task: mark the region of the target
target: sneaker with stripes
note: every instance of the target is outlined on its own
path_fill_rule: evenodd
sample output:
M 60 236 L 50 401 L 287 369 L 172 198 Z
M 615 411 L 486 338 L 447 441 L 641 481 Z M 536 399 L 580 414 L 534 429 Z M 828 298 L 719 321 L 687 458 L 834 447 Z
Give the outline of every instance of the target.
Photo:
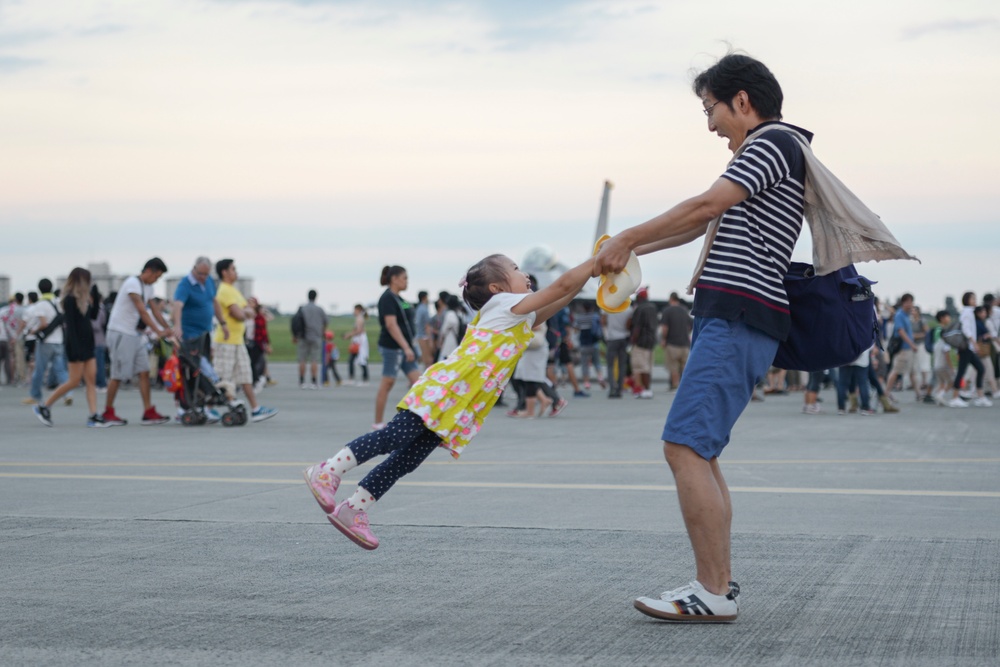
M 738 597 L 740 590 L 737 582 L 729 582 L 730 590 L 726 595 L 717 595 L 708 591 L 697 581 L 693 581 L 689 584 L 676 590 L 664 592 L 658 599 L 643 597 L 637 598 L 634 602 L 635 608 L 646 615 L 662 620 L 681 622 L 726 623 L 737 620 L 739 609 Z

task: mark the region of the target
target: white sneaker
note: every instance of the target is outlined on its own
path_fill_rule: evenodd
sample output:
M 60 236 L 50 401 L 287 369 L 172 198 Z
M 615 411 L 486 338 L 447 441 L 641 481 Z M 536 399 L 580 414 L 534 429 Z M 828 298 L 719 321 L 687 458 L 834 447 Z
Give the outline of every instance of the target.
M 946 405 L 950 408 L 965 408 L 969 407 L 968 403 L 960 397 L 955 397 L 950 400 Z
M 964 399 L 969 400 L 975 399 L 976 395 L 973 391 L 969 390 L 963 390 L 959 392 L 959 396 Z
M 818 403 L 813 404 L 808 404 L 803 406 L 803 413 L 808 414 L 814 415 L 823 413 Z
M 647 615 L 658 619 L 672 621 L 722 623 L 736 621 L 739 610 L 738 598 L 740 587 L 734 582 L 729 582 L 730 590 L 727 595 L 716 595 L 709 592 L 696 580 L 686 586 L 672 591 L 663 592 L 658 599 L 643 597 L 637 598 L 634 602 L 635 608 Z
M 992 407 L 993 403 L 989 398 L 984 396 L 974 399 L 973 405 L 977 407 Z
M 638 398 L 643 399 L 652 399 L 653 397 L 653 393 L 652 391 L 647 389 L 648 390 L 644 390 L 638 394 Z

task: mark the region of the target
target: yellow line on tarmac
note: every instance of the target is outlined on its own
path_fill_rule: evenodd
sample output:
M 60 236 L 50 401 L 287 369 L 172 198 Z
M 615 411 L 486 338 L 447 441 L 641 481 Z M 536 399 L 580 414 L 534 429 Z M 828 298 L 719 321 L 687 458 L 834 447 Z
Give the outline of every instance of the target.
M 200 468 L 223 467 L 240 468 L 283 467 L 304 468 L 314 462 L 294 462 L 130 462 L 9 462 L 0 462 L 0 468 L 75 468 L 98 467 L 116 468 L 122 467 L 173 468 L 191 467 Z M 983 458 L 886 459 L 801 459 L 721 460 L 723 466 L 740 465 L 825 465 L 848 464 L 969 464 L 1000 463 L 1000 457 Z M 421 465 L 474 467 L 476 466 L 642 466 L 666 464 L 662 459 L 644 460 L 602 460 L 476 461 L 426 461 Z
M 1000 492 L 973 491 L 815 488 L 730 486 L 730 492 L 748 493 L 827 495 L 856 495 L 925 497 L 1000 498 Z M 555 484 L 508 482 L 456 482 L 400 481 L 397 486 L 440 488 L 500 489 L 572 490 L 607 491 L 641 491 L 672 492 L 677 488 L 670 485 L 587 484 Z M 79 475 L 52 473 L 0 473 L 0 478 L 27 479 L 67 479 L 77 481 L 93 480 L 220 483 L 279 485 L 293 485 L 301 482 L 291 479 L 206 477 L 135 475 Z

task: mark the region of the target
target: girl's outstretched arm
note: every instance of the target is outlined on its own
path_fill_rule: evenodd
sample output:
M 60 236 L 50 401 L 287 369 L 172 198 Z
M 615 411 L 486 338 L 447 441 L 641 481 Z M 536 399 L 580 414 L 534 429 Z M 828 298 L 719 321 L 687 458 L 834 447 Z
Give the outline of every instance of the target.
M 593 274 L 595 265 L 594 259 L 590 258 L 562 275 L 549 286 L 537 292 L 529 294 L 514 307 L 511 312 L 521 315 L 536 312 L 536 322 L 546 321 L 565 306 L 576 296 Z

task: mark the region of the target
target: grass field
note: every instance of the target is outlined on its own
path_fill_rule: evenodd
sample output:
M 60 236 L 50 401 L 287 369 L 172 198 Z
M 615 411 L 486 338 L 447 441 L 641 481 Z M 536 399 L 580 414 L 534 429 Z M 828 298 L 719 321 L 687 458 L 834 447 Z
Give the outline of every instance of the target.
M 297 361 L 296 346 L 292 343 L 290 325 L 291 315 L 279 315 L 268 324 L 268 332 L 271 340 L 272 352 L 268 359 L 277 362 L 292 362 Z M 335 334 L 335 342 L 340 352 L 340 359 L 345 362 L 349 359 L 348 347 L 350 342 L 342 337 L 353 329 L 353 315 L 344 316 L 330 317 L 328 328 Z M 379 331 L 378 318 L 368 318 L 366 327 L 369 335 L 370 350 L 369 361 L 381 361 L 376 343 Z

